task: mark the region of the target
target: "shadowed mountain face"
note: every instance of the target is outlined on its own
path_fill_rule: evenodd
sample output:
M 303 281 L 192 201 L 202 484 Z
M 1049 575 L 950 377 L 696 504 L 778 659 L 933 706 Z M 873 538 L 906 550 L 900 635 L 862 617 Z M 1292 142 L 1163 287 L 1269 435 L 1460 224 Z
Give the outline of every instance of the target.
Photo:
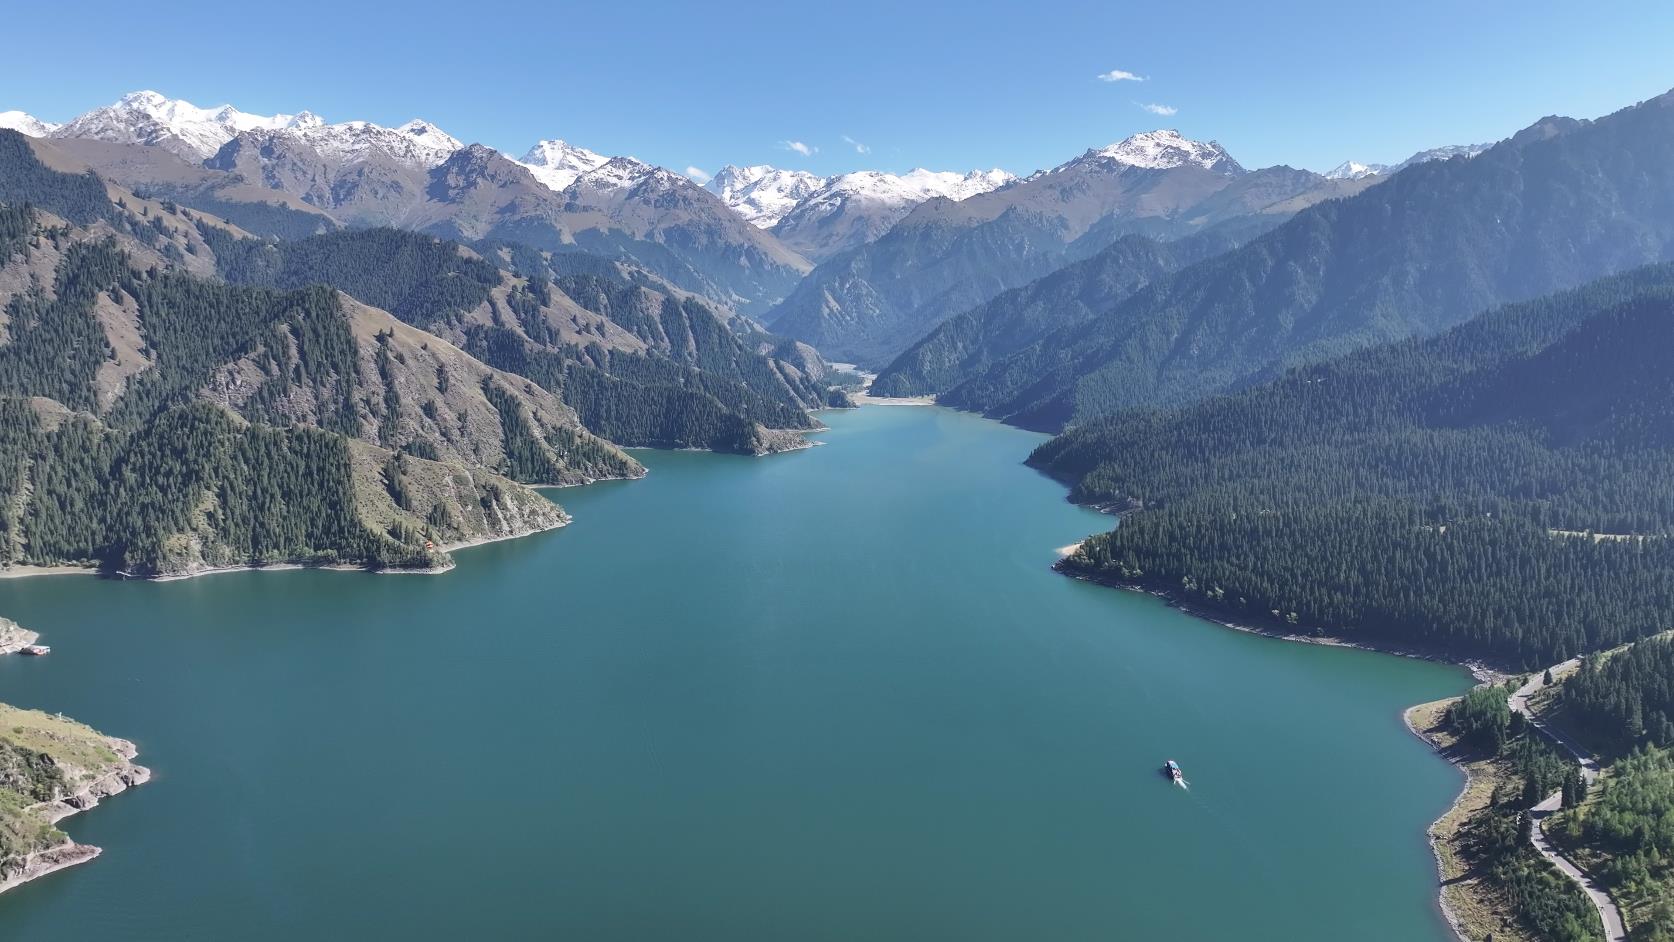
M 1022 287 L 1005 292 L 991 301 L 944 321 L 879 372 L 872 386 L 873 394 L 885 396 L 915 396 L 939 394 L 985 372 L 989 367 L 1057 330 L 1089 320 L 1152 281 L 1165 276 L 1186 265 L 1234 247 L 1238 241 L 1222 232 L 1213 231 L 1173 242 L 1159 242 L 1142 236 L 1126 235 L 1092 257 L 1067 266 Z
M 1356 196 L 1313 207 L 1235 251 L 1204 261 L 1148 286 L 1087 322 L 1063 328 L 949 391 L 944 401 L 1035 427 L 1054 428 L 1126 407 L 1189 402 L 1267 376 L 1289 365 L 1318 359 L 1384 340 L 1445 329 L 1492 304 L 1534 296 L 1628 267 L 1674 257 L 1674 95 L 1665 95 L 1593 122 L 1549 117 L 1477 156 L 1419 163 Z
M 996 190 L 959 201 L 933 200 L 919 206 L 880 238 L 822 263 L 767 319 L 778 332 L 810 342 L 832 357 L 878 366 L 888 362 L 943 321 L 1075 261 L 1089 257 L 1127 234 L 1142 234 L 1166 241 L 1228 225 L 1247 234 L 1275 224 L 1303 205 L 1364 184 L 1328 181 L 1316 174 L 1279 167 L 1248 173 L 1217 145 L 1186 140 L 1173 132 L 1152 132 L 1085 154 L 1059 167 Z

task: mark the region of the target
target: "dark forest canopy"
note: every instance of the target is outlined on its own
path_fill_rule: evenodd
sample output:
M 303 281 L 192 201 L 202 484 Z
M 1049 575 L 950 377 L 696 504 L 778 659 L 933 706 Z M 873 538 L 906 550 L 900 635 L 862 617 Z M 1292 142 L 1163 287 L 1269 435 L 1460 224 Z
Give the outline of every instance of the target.
M 1621 755 L 1643 746 L 1674 747 L 1674 640 L 1659 638 L 1644 641 L 1605 657 L 1583 659 L 1581 670 L 1565 680 L 1560 689 L 1566 723 L 1577 728 L 1595 748 L 1608 755 Z
M 1269 384 L 1181 409 L 1128 412 L 1075 429 L 1037 449 L 1030 462 L 1072 482 L 1076 500 L 1145 508 L 1065 562 L 1071 571 L 1181 592 L 1247 617 L 1536 665 L 1648 635 L 1674 623 L 1674 432 L 1674 375 L 1664 365 L 1674 345 L 1674 266 L 1652 266 L 1547 298 L 1496 310 L 1434 339 L 1403 341 L 1294 371 Z

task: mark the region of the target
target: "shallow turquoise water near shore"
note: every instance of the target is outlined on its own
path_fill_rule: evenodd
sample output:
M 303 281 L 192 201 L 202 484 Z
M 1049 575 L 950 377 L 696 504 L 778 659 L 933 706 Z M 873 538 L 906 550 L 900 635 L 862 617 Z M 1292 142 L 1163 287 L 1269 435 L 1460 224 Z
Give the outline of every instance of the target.
M 121 583 L 66 576 L 0 582 L 0 612 L 42 632 L 52 657 L 0 659 L 0 700 L 59 711 L 136 742 L 156 781 L 64 823 L 74 838 L 106 848 L 100 859 L 0 896 L 0 938 L 181 940 L 334 938 L 841 939 L 1446 940 L 1424 830 L 1456 794 L 1461 778 L 1401 726 L 1400 710 L 1468 687 L 1463 671 L 1426 662 L 1245 636 L 1183 615 L 1148 597 L 1082 584 L 1050 572 L 1054 550 L 1110 523 L 1064 501 L 1064 488 L 1019 464 L 1040 437 L 946 409 L 873 407 L 827 415 L 826 447 L 764 459 L 648 451 L 649 478 L 553 493 L 576 517 L 563 531 L 461 551 L 457 570 L 437 578 L 326 572 L 234 573 L 172 583 Z M 1185 767 L 1191 791 L 1169 787 L 1156 770 L 1169 757 Z

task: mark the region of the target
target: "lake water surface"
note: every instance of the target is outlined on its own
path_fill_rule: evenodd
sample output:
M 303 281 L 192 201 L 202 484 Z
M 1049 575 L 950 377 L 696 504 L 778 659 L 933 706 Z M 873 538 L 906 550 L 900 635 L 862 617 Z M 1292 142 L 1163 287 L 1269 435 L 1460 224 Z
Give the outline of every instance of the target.
M 307 571 L 229 574 L 164 584 L 61 577 L 0 581 L 0 612 L 42 632 L 50 658 L 0 658 L 0 701 L 59 711 L 137 743 L 156 780 L 64 823 L 74 838 L 104 847 L 101 859 L 0 895 L 0 937 L 9 940 L 579 939 L 778 940 L 1446 940 L 1424 830 L 1456 794 L 1461 778 L 1401 726 L 1403 707 L 1465 690 L 1464 672 L 1426 662 L 1249 637 L 1182 615 L 1151 598 L 1076 582 L 1050 572 L 1055 550 L 1111 522 L 1064 502 L 1064 488 L 1019 464 L 1041 437 L 941 408 L 874 407 L 827 415 L 826 447 L 764 459 L 649 451 L 647 479 L 553 492 L 576 518 L 565 530 L 459 552 L 457 569 L 438 578 Z M 1170 787 L 1157 771 L 1168 757 L 1185 767 L 1191 790 Z

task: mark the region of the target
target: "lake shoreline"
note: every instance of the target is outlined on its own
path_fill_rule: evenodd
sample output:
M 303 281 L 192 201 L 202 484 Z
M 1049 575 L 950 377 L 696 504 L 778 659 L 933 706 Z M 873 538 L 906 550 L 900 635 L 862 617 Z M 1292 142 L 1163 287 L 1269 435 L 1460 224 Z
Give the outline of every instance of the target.
M 1052 567 L 1060 573 L 1079 580 L 1110 588 L 1154 596 L 1182 613 L 1236 631 L 1282 641 L 1355 649 L 1445 664 L 1467 670 L 1478 685 L 1504 682 L 1511 674 L 1478 661 L 1462 661 L 1439 652 L 1345 639 L 1327 635 L 1306 635 L 1232 621 L 1221 612 L 1180 599 L 1176 593 L 1148 586 L 1102 578 L 1062 568 L 1061 561 Z M 1435 754 L 1463 774 L 1465 781 L 1445 812 L 1426 829 L 1426 838 L 1435 862 L 1438 885 L 1435 904 L 1458 942 L 1470 942 L 1460 916 L 1449 903 L 1446 892 L 1448 878 L 1437 831 L 1457 813 L 1472 791 L 1474 776 L 1464 762 L 1448 753 L 1441 743 L 1426 735 L 1415 726 L 1413 714 L 1434 703 L 1413 704 L 1401 712 L 1402 723 L 1411 734 L 1431 747 Z M 1062 559 L 1067 559 L 1081 544 L 1077 543 L 1056 549 Z
M 151 769 L 133 763 L 138 754 L 137 747 L 130 741 L 107 736 L 108 744 L 121 760 L 115 767 L 74 794 L 33 806 L 28 810 L 39 815 L 51 824 L 98 806 L 104 800 L 150 781 L 152 777 Z M 25 854 L 23 865 L 17 872 L 0 880 L 0 894 L 53 873 L 96 859 L 104 852 L 97 846 L 81 844 L 66 836 L 62 842 Z
M 1333 647 L 1349 648 L 1443 664 L 1464 669 L 1479 683 L 1498 683 L 1512 676 L 1515 672 L 1480 660 L 1463 660 L 1436 650 L 1354 639 L 1325 634 L 1306 634 L 1230 620 L 1227 613 L 1180 598 L 1176 592 L 1147 585 L 1100 577 L 1063 568 L 1061 562 L 1053 566 L 1054 570 L 1071 578 L 1110 588 L 1154 596 L 1173 608 L 1194 617 L 1232 630 L 1278 640 Z M 1062 547 L 1057 550 L 1067 559 L 1073 547 Z
M 891 817 L 933 820 L 972 768 L 988 781 L 936 828 L 947 837 L 907 867 L 935 896 L 978 891 L 994 896 L 994 911 L 950 913 L 905 894 L 834 917 L 843 936 L 903 912 L 956 936 L 1005 938 L 988 926 L 1032 923 L 1049 904 L 1080 925 L 1167 924 L 1189 938 L 1236 938 L 1254 911 L 1287 922 L 1297 911 L 1227 867 L 1227 892 L 1243 912 L 1181 911 L 1212 888 L 1186 881 L 1196 849 L 1226 838 L 1212 813 L 1168 819 L 1185 802 L 1228 802 L 1228 792 L 1160 790 L 1150 763 L 1130 778 L 1121 755 L 1040 741 L 1040 729 L 1062 729 L 1079 741 L 1132 740 L 1134 755 L 1219 750 L 1222 711 L 1260 698 L 1274 677 L 1295 679 L 1303 738 L 1316 731 L 1306 691 L 1351 711 L 1317 726 L 1350 755 L 1387 760 L 1395 783 L 1369 823 L 1349 788 L 1330 798 L 1301 794 L 1309 783 L 1351 781 L 1354 775 L 1289 768 L 1254 789 L 1322 826 L 1297 836 L 1277 813 L 1247 827 L 1270 851 L 1274 872 L 1305 882 L 1358 826 L 1403 863 L 1352 901 L 1326 888 L 1294 937 L 1324 942 L 1345 925 L 1393 925 L 1392 937 L 1448 942 L 1411 828 L 1436 812 L 1455 783 L 1385 725 L 1390 707 L 1456 690 L 1460 675 L 1442 667 L 1364 658 L 1326 670 L 1302 648 L 1271 658 L 1266 678 L 1217 676 L 1245 669 L 1255 649 L 1188 626 L 1163 605 L 1134 605 L 1063 582 L 1016 546 L 1048 547 L 1098 521 L 1062 501 L 1062 489 L 1013 460 L 1036 437 L 936 409 L 864 409 L 831 417 L 833 448 L 774 467 L 706 454 L 661 456 L 645 488 L 605 488 L 572 497 L 575 518 L 595 525 L 462 558 L 450 581 L 397 583 L 322 578 L 225 580 L 139 594 L 65 582 L 14 583 L 18 616 L 63 621 L 66 675 L 26 669 L 16 697 L 37 702 L 70 679 L 89 692 L 77 709 L 138 725 L 148 754 L 170 753 L 168 776 L 195 782 L 228 766 L 278 796 L 308 785 L 317 756 L 343 756 L 332 785 L 359 791 L 387 787 L 387 761 L 364 762 L 368 742 L 404 755 L 437 738 L 461 744 L 460 768 L 500 767 L 525 780 L 571 781 L 573 756 L 508 747 L 557 734 L 579 754 L 609 757 L 581 780 L 605 803 L 544 802 L 522 838 L 491 846 L 471 822 L 443 822 L 423 847 L 407 844 L 405 822 L 455 789 L 426 775 L 380 799 L 380 814 L 365 816 L 339 803 L 248 802 L 221 790 L 201 801 L 136 802 L 132 815 L 157 845 L 137 854 L 97 817 L 83 837 L 110 853 L 99 869 L 5 899 L 21 924 L 51 926 L 52 940 L 92 938 L 115 907 L 163 927 L 190 917 L 196 931 L 278 941 L 309 924 L 380 920 L 417 937 L 490 924 L 539 935 L 558 907 L 593 925 L 611 916 L 609 869 L 636 866 L 637 854 L 587 821 L 643 821 L 640 782 L 729 782 L 742 800 L 718 811 L 703 789 L 668 788 L 669 821 L 694 823 L 692 854 L 668 872 L 746 914 L 752 885 L 809 886 L 771 858 L 704 862 L 765 805 L 808 818 L 830 810 L 822 764 L 836 754 L 845 786 L 878 788 L 890 815 L 843 807 L 826 830 L 765 836 L 779 853 L 828 850 L 834 865 L 817 898 L 874 891 L 875 860 L 857 844 L 906 850 L 926 844 Z M 302 875 L 343 854 L 360 858 L 399 913 L 372 915 L 329 893 L 295 892 L 280 925 L 249 927 L 243 901 L 267 894 L 273 865 Z M 1066 659 L 966 587 L 972 575 L 1064 627 L 1108 617 L 1158 632 L 1069 631 L 1086 656 Z M 931 550 L 935 569 L 879 576 L 865 554 L 880 538 L 874 519 L 950 537 Z M 1136 686 L 1110 683 L 1112 667 L 1161 676 L 1183 661 L 1205 667 L 1188 680 L 1201 711 L 1175 710 Z M 991 739 L 949 735 L 939 710 L 900 709 L 919 695 L 971 712 L 991 709 L 998 694 L 1015 704 Z M 547 901 L 529 900 L 519 875 L 551 864 L 549 847 L 568 835 L 573 858 L 606 856 L 609 867 L 575 866 Z M 960 873 L 960 861 L 1041 850 L 1031 834 L 1069 834 L 1022 884 L 1008 865 Z M 911 633 L 849 614 L 905 601 L 936 616 Z M 1013 490 L 977 538 L 951 536 L 983 497 Z M 859 483 L 912 468 L 899 510 Z M 696 652 L 692 688 L 669 690 L 670 653 Z M 687 697 L 688 691 L 733 689 L 757 682 L 744 724 L 731 698 Z M 695 721 L 724 734 L 711 748 L 672 751 Z M 787 781 L 743 773 L 727 759 L 746 753 L 787 772 Z M 651 571 L 668 576 L 663 598 L 622 602 Z M 620 699 L 626 683 L 659 695 L 652 720 Z M 1114 859 L 1108 849 L 1125 835 L 1155 848 L 1146 859 Z M 1384 868 L 1350 859 L 1334 870 L 1349 887 Z M 566 708 L 535 716 L 557 689 L 564 704 L 612 704 L 599 716 Z M 133 607 L 133 629 L 106 633 L 100 612 Z M 802 745 L 807 720 L 832 722 L 833 743 Z M 145 675 L 171 677 L 165 698 L 130 690 Z M 786 598 L 810 615 L 803 631 L 784 632 Z M 260 743 L 250 729 L 304 729 L 307 735 Z M 692 912 L 658 899 L 646 911 L 671 922 Z M 1158 709 L 1179 729 L 1120 722 Z M 1108 886 L 1118 881 L 1145 888 L 1111 908 Z M 175 705 L 218 701 L 213 723 Z M 1065 696 L 1033 697 L 1042 675 L 1062 684 Z M 427 883 L 429 875 L 464 858 L 477 865 Z M 1378 696 L 1359 676 L 1386 678 L 1397 694 Z M 439 886 L 458 891 L 445 910 L 427 905 Z M 203 909 L 183 914 L 170 901 L 203 894 Z M 824 534 L 815 554 L 794 564 L 810 533 Z M 493 631 L 459 642 L 459 625 L 480 623 Z M 924 765 L 902 769 L 897 754 L 927 757 Z M 223 631 L 226 611 L 239 611 L 239 631 Z M 333 843 L 358 827 L 365 844 Z M 887 754 L 866 745 L 885 729 Z
M 1449 755 L 1445 745 L 1419 729 L 1414 716 L 1434 703 L 1419 703 L 1402 711 L 1402 722 L 1410 733 L 1431 748 L 1436 754 L 1462 773 L 1464 780 L 1459 791 L 1443 814 L 1434 821 L 1426 831 L 1427 842 L 1435 862 L 1439 885 L 1436 900 L 1438 907 L 1458 942 L 1470 942 L 1461 918 L 1449 901 L 1447 892 L 1448 870 L 1442 851 L 1440 831 L 1450 819 L 1460 812 L 1476 781 L 1476 776 L 1466 764 Z M 1452 703 L 1459 698 L 1452 698 L 1438 703 Z
M 89 575 L 121 580 L 160 582 L 174 582 L 222 574 L 246 572 L 276 572 L 301 570 L 364 573 L 380 575 L 442 575 L 456 568 L 457 562 L 449 558 L 444 564 L 425 567 L 404 568 L 394 567 L 378 568 L 350 563 L 325 563 L 315 564 L 303 561 L 288 560 L 266 563 L 206 567 L 188 571 L 153 574 L 140 574 L 118 571 L 108 573 L 95 566 L 15 566 L 0 570 L 0 579 L 19 579 L 58 575 Z M 436 547 L 438 552 L 449 554 L 463 549 L 531 536 L 562 528 L 572 522 L 566 513 L 563 520 L 552 525 L 520 530 L 515 532 L 446 543 Z

